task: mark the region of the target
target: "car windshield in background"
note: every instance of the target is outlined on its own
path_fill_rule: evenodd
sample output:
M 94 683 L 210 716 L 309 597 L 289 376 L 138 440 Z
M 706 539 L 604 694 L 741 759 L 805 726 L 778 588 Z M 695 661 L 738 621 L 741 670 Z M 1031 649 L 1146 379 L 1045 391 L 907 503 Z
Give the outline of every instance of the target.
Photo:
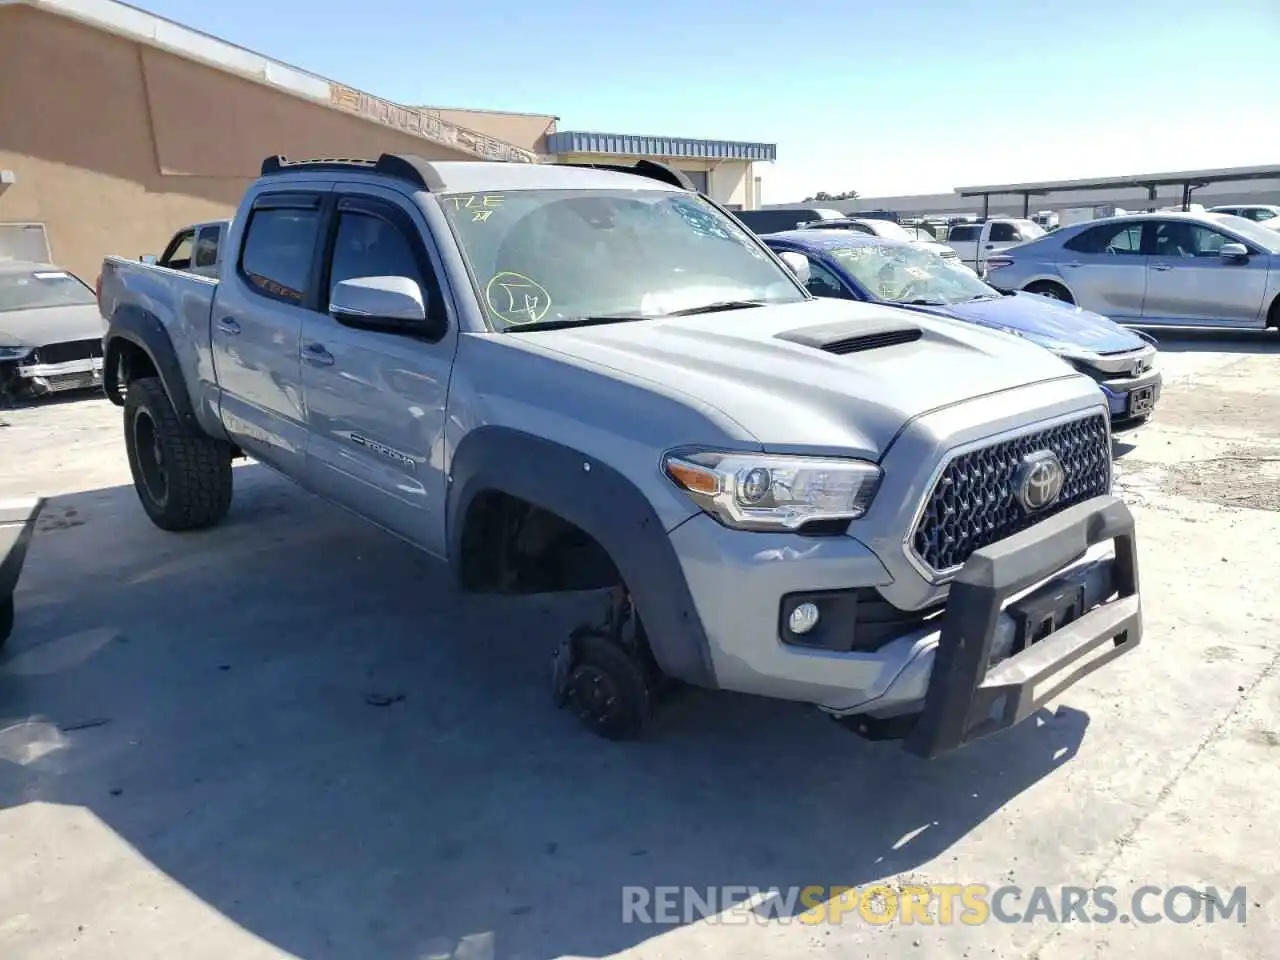
M 643 190 L 524 190 L 499 193 L 441 196 L 442 205 L 464 255 L 492 327 L 499 330 L 537 323 L 571 323 L 589 319 L 655 317 L 723 304 L 796 302 L 807 298 L 794 280 L 740 227 L 693 193 Z
M 872 243 L 828 248 L 827 252 L 856 280 L 875 296 L 890 302 L 951 304 L 1001 296 L 997 291 L 980 280 L 970 270 L 954 264 L 926 249 L 910 245 Z
M 64 271 L 51 270 L 27 272 L 0 272 L 0 312 L 6 312 L 71 305 L 90 305 L 96 302 L 93 292 L 78 279 Z
M 1039 224 L 1029 219 L 1018 219 L 1013 221 L 1016 225 L 1022 241 L 1024 242 L 1040 238 L 1046 235 L 1047 231 Z
M 883 220 L 878 222 L 875 232 L 878 235 L 887 239 L 893 239 L 906 241 L 910 241 L 915 239 L 907 229 L 892 221 Z
M 1208 214 L 1211 218 L 1216 219 L 1224 226 L 1239 234 L 1270 253 L 1280 253 L 1280 232 L 1249 219 L 1229 214 Z

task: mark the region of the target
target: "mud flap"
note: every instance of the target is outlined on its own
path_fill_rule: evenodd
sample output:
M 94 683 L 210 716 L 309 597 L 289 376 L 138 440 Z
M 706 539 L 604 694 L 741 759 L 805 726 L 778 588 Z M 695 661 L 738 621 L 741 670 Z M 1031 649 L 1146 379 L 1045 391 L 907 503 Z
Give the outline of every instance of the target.
M 1023 531 L 973 553 L 952 583 L 923 710 L 903 746 L 907 752 L 930 759 L 1026 719 L 1052 698 L 1104 664 L 1139 645 L 1142 625 L 1133 517 L 1125 504 L 1115 496 L 1103 496 L 1078 504 Z M 1089 611 L 1072 610 L 1075 594 L 1056 589 L 1053 580 L 1035 591 L 1023 611 L 1025 647 L 1014 655 L 990 668 L 992 646 L 1002 608 L 1013 595 L 1065 568 L 1093 545 L 1114 540 L 1115 554 L 1109 598 Z

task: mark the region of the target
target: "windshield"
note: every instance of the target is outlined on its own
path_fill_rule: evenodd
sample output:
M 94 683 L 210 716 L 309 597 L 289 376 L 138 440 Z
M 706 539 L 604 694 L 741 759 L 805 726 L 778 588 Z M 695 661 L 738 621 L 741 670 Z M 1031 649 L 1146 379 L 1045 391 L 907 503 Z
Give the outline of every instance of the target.
M 96 302 L 93 292 L 77 278 L 63 271 L 51 270 L 26 272 L 0 272 L 0 312 L 5 312 L 71 305 L 91 305 Z
M 955 304 L 981 298 L 1000 297 L 1000 293 L 980 280 L 968 269 L 950 262 L 927 249 L 912 245 L 867 243 L 854 246 L 828 247 L 827 251 L 853 278 L 875 296 L 887 301 L 901 303 Z
M 1217 220 L 1224 226 L 1261 247 L 1269 253 L 1280 253 L 1280 233 L 1276 230 L 1245 218 L 1221 213 L 1212 213 L 1207 215 Z
M 441 200 L 491 325 L 499 330 L 535 323 L 563 323 L 603 317 L 654 317 L 717 304 L 801 302 L 807 297 L 790 272 L 779 266 L 746 231 L 695 194 L 652 190 L 521 190 L 499 194 L 443 195 Z

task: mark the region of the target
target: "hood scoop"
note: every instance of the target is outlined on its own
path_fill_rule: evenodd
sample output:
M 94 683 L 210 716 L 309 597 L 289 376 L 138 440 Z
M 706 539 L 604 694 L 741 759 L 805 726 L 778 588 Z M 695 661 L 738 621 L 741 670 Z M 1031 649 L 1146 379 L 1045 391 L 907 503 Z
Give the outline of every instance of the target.
M 833 354 L 842 355 L 914 342 L 922 337 L 922 328 L 895 318 L 891 320 L 851 323 L 846 322 L 807 327 L 776 334 L 776 338 L 821 350 Z

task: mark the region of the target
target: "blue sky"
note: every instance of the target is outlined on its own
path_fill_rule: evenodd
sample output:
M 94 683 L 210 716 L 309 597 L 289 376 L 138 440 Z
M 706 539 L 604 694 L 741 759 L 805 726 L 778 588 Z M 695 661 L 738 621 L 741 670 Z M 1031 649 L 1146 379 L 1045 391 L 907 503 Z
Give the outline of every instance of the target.
M 440 2 L 417 0 L 222 0 L 200 5 L 181 0 L 141 0 L 140 7 L 397 102 L 553 113 L 565 128 L 777 142 L 779 161 L 762 169 L 766 203 L 798 199 L 817 190 L 857 190 L 865 196 L 947 191 L 961 185 L 1280 162 L 1280 0 L 984 0 L 978 4 L 929 0 L 810 0 L 805 3 L 569 0 Z

